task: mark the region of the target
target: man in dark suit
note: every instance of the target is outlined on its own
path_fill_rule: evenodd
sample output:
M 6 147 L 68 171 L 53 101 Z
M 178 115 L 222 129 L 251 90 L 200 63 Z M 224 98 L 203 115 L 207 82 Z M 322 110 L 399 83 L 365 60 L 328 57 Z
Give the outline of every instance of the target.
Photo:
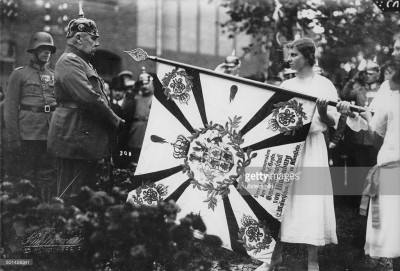
M 104 158 L 111 133 L 124 126 L 124 121 L 113 112 L 108 99 L 104 90 L 104 83 L 90 63 L 91 58 L 99 45 L 98 39 L 99 35 L 95 22 L 86 18 L 81 14 L 79 18 L 71 21 L 68 26 L 67 45 L 65 51 L 56 64 L 55 71 L 55 94 L 58 105 L 50 125 L 48 143 L 48 148 L 57 158 L 57 196 L 70 195 L 79 191 L 80 187 L 87 185 L 94 188 L 96 183 L 96 174 L 99 168 L 98 161 Z

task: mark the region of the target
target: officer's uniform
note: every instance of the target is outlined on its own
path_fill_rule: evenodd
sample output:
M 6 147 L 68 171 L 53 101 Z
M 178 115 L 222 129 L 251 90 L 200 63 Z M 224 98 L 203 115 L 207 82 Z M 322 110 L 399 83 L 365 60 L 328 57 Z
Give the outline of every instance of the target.
M 9 163 L 8 167 L 10 177 L 30 179 L 38 188 L 44 184 L 50 185 L 55 172 L 55 162 L 53 158 L 49 156 L 46 150 L 46 143 L 49 125 L 54 110 L 56 106 L 56 102 L 54 94 L 54 71 L 31 60 L 28 66 L 18 68 L 14 70 L 10 77 L 6 93 L 4 110 L 4 114 L 6 129 L 6 136 L 9 143 L 16 141 L 21 141 L 22 147 L 22 153 L 9 153 Z
M 139 76 L 138 80 L 135 84 L 134 95 L 128 96 L 122 108 L 124 113 L 128 116 L 127 112 L 129 112 L 128 124 L 129 126 L 128 145 L 129 149 L 133 151 L 133 162 L 137 164 L 143 143 L 152 101 L 154 94 L 153 76 L 146 72 L 145 67 L 142 67 L 142 72 Z
M 362 131 L 356 132 L 345 126 L 342 130 L 344 130 L 344 149 L 349 150 L 347 154 L 348 156 L 347 165 L 350 166 L 349 175 L 349 180 L 351 180 L 348 185 L 347 189 L 356 195 L 361 195 L 364 187 L 364 182 L 370 167 L 376 165 L 377 161 L 378 150 L 375 146 L 375 144 L 371 139 L 368 131 Z M 369 106 L 380 87 L 380 84 L 374 80 L 364 86 L 355 87 L 355 78 L 353 78 L 345 85 L 341 93 L 344 100 L 353 101 L 358 106 Z M 379 66 L 372 62 L 368 62 L 366 68 L 366 72 L 375 70 L 379 74 Z M 355 199 L 358 204 L 360 196 Z
M 106 151 L 110 133 L 114 131 L 122 121 L 111 109 L 104 88 L 103 82 L 91 65 L 87 55 L 72 45 L 67 45 L 66 50 L 57 62 L 55 68 L 55 94 L 58 106 L 54 113 L 50 126 L 48 144 L 48 148 L 57 158 L 57 196 L 68 195 L 78 192 L 81 187 L 86 185 L 93 188 L 95 185 L 98 168 L 98 160 L 103 159 Z M 89 25 L 83 20 L 85 27 L 92 29 L 94 23 Z

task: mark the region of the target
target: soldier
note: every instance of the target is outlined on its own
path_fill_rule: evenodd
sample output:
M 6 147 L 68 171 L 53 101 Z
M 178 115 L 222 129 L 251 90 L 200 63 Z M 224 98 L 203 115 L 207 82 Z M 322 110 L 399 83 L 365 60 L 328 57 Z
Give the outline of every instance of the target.
M 135 102 L 133 117 L 131 124 L 130 122 L 129 137 L 128 146 L 133 152 L 133 162 L 137 164 L 139 157 L 144 139 L 146 129 L 154 92 L 153 76 L 146 72 L 145 67 L 142 67 L 142 71 L 135 85 L 135 89 L 134 104 Z
M 68 25 L 67 44 L 65 51 L 57 62 L 55 69 L 55 93 L 58 105 L 50 125 L 48 144 L 48 148 L 57 158 L 57 194 L 60 198 L 65 195 L 71 195 L 79 191 L 80 187 L 85 186 L 95 188 L 96 180 L 96 175 L 100 169 L 98 161 L 104 158 L 111 133 L 124 126 L 124 121 L 113 112 L 108 99 L 104 90 L 104 83 L 90 63 L 91 58 L 99 45 L 98 39 L 99 35 L 95 22 L 84 17 L 81 10 L 79 18 L 71 20 Z
M 282 72 L 282 76 L 284 81 L 292 78 L 296 77 L 297 73 L 298 72 L 290 68 L 285 68 Z
M 111 96 L 112 94 L 112 99 L 111 103 L 112 105 L 112 109 L 116 112 L 118 116 L 123 117 L 126 121 L 134 112 L 132 108 L 130 110 L 126 111 L 127 108 L 125 100 L 128 99 L 129 101 L 129 96 L 133 96 L 133 90 L 135 82 L 133 79 L 133 75 L 132 72 L 126 70 L 119 73 L 116 78 L 112 81 L 114 82 L 112 91 Z M 122 111 L 122 106 L 124 106 L 125 112 Z M 134 106 L 134 104 L 127 106 L 130 107 Z
M 233 50 L 231 55 L 227 56 L 225 59 L 224 63 L 219 64 L 215 69 L 215 71 L 232 75 L 237 76 L 239 76 L 241 66 L 241 62 L 239 58 L 236 56 L 235 51 L 236 50 Z
M 342 135 L 344 132 L 345 142 L 351 151 L 347 154 L 349 159 L 348 164 L 351 168 L 349 172 L 349 176 L 351 180 L 348 187 L 349 191 L 352 191 L 356 195 L 361 195 L 365 178 L 367 175 L 369 167 L 374 166 L 377 162 L 378 150 L 368 136 L 368 132 L 363 130 L 356 132 L 349 129 L 346 130 L 342 129 Z M 359 106 L 369 106 L 373 100 L 380 87 L 378 80 L 380 76 L 380 66 L 376 63 L 368 59 L 365 66 L 365 71 L 361 71 L 346 84 L 341 93 L 344 100 L 353 102 Z M 357 204 L 362 196 L 354 197 Z M 361 74 L 365 74 L 362 77 Z
M 27 52 L 32 54 L 31 59 L 28 65 L 14 70 L 10 77 L 6 94 L 4 108 L 4 113 L 6 129 L 6 135 L 8 142 L 8 163 L 9 175 L 14 179 L 18 179 L 22 178 L 30 180 L 35 186 L 37 194 L 43 200 L 48 198 L 55 173 L 55 164 L 54 160 L 46 151 L 48 129 L 51 118 L 56 105 L 56 100 L 54 96 L 54 71 L 46 67 L 51 55 L 56 52 L 52 36 L 45 32 L 37 32 L 31 37 Z

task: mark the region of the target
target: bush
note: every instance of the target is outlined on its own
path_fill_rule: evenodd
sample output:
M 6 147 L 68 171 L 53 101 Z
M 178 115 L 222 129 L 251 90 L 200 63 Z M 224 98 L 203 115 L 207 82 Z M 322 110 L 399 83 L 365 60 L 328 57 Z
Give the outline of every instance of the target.
M 201 243 L 194 240 L 193 231 L 204 234 L 206 228 L 199 215 L 191 214 L 181 219 L 180 223 L 176 223 L 176 218 L 179 208 L 174 202 L 161 202 L 156 206 L 141 206 L 126 202 L 127 191 L 130 185 L 126 172 L 119 172 L 121 178 L 115 183 L 122 186 L 114 186 L 109 194 L 104 191 L 94 191 L 87 187 L 82 187 L 80 193 L 64 201 L 56 197 L 49 203 L 40 203 L 38 199 L 32 196 L 33 186 L 29 181 L 23 180 L 15 185 L 6 181 L 1 184 L 1 238 L 2 242 L 1 258 L 12 259 L 34 259 L 32 270 L 164 270 L 208 270 L 211 266 L 210 262 L 201 258 Z M 203 239 L 211 244 L 218 246 L 222 243 L 217 236 L 207 236 Z M 43 248 L 45 244 L 53 246 L 52 251 Z M 108 185 L 106 177 L 104 184 Z M 41 248 L 33 246 L 39 244 Z

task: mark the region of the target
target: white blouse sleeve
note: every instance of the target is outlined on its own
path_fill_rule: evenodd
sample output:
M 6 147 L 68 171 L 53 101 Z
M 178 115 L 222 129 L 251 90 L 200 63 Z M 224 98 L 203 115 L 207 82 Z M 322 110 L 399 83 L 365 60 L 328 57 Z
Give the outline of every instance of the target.
M 347 116 L 346 123 L 353 131 L 358 132 L 361 130 L 368 130 L 368 124 L 366 120 L 361 117 L 360 116 L 358 113 L 354 113 L 357 115 L 354 118 L 348 117 Z
M 388 112 L 386 110 L 380 109 L 374 115 L 369 125 L 369 130 L 373 131 L 379 135 L 379 136 L 384 137 L 387 129 L 388 116 Z
M 338 102 L 338 96 L 337 91 L 335 87 L 331 81 L 328 81 L 329 86 L 327 86 L 328 91 L 327 94 L 326 98 L 331 101 L 336 102 Z M 328 105 L 327 112 L 334 120 L 335 124 L 333 127 L 336 129 L 337 129 L 338 121 L 339 123 L 340 114 L 337 110 L 335 106 L 332 106 Z
M 353 131 L 358 132 L 361 130 L 367 130 L 372 131 L 378 134 L 379 136 L 384 137 L 386 131 L 388 118 L 388 114 L 382 109 L 376 112 L 369 124 L 364 118 L 360 117 L 358 113 L 354 113 L 357 115 L 353 118 L 347 116 L 346 123 Z

